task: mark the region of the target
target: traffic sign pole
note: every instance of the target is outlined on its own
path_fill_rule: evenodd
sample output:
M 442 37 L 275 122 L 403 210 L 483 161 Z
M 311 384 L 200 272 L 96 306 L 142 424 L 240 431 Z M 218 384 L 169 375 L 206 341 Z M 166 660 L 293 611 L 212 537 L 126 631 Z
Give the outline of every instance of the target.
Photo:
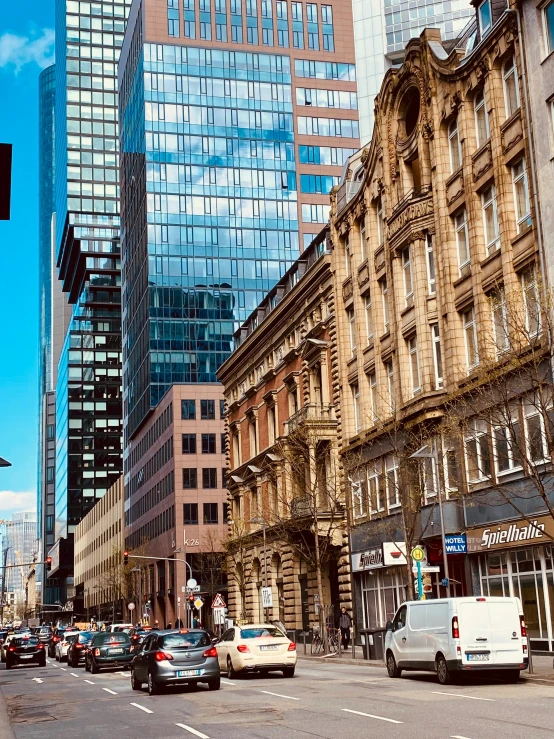
M 424 599 L 423 590 L 423 585 L 421 567 L 421 561 L 418 560 L 416 563 L 417 569 L 418 596 L 418 600 Z

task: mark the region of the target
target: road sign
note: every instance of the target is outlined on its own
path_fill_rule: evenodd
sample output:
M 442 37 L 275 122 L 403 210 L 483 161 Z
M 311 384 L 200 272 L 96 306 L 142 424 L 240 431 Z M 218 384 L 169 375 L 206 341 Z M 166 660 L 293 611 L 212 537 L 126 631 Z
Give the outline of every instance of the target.
M 441 585 L 446 588 L 448 587 L 449 583 L 449 579 L 447 578 L 443 578 L 441 581 Z
M 134 602 L 130 602 L 127 607 L 129 611 L 133 611 L 135 608 L 135 604 Z
M 214 624 L 219 625 L 223 625 L 225 622 L 225 609 L 223 608 L 216 608 L 214 609 L 213 610 L 213 616 Z
M 440 572 L 440 567 L 438 566 L 426 566 L 428 565 L 423 566 L 418 562 L 417 564 L 419 567 L 422 573 L 425 573 Z M 416 573 L 418 569 L 418 567 L 414 566 L 412 568 L 412 573 Z
M 187 591 L 187 588 L 184 584 L 181 588 L 181 592 L 184 593 Z
M 201 597 L 197 597 L 194 601 L 194 605 L 196 609 L 201 609 L 204 604 L 204 602 L 202 598 Z
M 189 594 L 192 593 L 199 593 L 201 590 L 201 586 L 199 585 L 197 585 L 193 587 L 186 587 L 186 589 L 182 592 L 185 592 Z
M 262 606 L 265 610 L 265 608 L 272 608 L 273 606 L 272 591 L 272 587 L 268 586 L 269 587 L 262 587 Z
M 217 593 L 212 603 L 212 609 L 222 608 L 226 608 L 226 604 L 221 594 Z
M 187 582 L 187 587 L 189 588 L 193 588 L 197 586 L 197 582 L 194 578 L 190 578 Z
M 412 549 L 411 555 L 412 559 L 416 562 L 420 562 L 424 560 L 425 558 L 425 553 L 423 548 L 419 546 L 417 546 Z

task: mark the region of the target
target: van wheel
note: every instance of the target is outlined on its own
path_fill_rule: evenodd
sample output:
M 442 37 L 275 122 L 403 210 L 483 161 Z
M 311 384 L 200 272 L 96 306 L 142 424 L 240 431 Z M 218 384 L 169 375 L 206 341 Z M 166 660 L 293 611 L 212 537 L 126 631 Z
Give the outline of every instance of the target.
M 403 670 L 398 667 L 394 656 L 391 650 L 387 653 L 387 657 L 386 661 L 388 674 L 390 678 L 400 678 Z
M 446 661 L 443 655 L 439 655 L 436 659 L 436 668 L 438 680 L 441 685 L 449 685 L 452 681 L 452 677 L 447 665 Z

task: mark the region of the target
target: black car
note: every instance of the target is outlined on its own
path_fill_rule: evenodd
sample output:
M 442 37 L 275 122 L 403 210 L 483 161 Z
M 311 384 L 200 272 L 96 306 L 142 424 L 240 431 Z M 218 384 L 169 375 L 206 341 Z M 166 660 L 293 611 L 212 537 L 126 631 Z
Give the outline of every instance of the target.
M 134 655 L 131 651 L 131 641 L 129 635 L 124 632 L 115 633 L 103 632 L 95 634 L 92 640 L 86 648 L 85 663 L 85 669 L 94 674 L 103 668 L 128 667 L 132 661 Z
M 35 662 L 42 667 L 46 667 L 46 652 L 44 644 L 35 636 L 30 634 L 20 635 L 16 636 L 11 640 L 6 652 L 6 669 L 10 669 L 17 664 L 23 664 Z
M 54 630 L 48 643 L 48 656 L 55 659 L 56 653 L 56 643 L 63 639 L 63 636 L 66 629 L 57 626 Z
M 97 633 L 98 632 L 80 632 L 70 643 L 68 648 L 67 657 L 68 666 L 73 667 L 78 667 L 81 661 L 85 661 L 86 651 L 92 640 Z

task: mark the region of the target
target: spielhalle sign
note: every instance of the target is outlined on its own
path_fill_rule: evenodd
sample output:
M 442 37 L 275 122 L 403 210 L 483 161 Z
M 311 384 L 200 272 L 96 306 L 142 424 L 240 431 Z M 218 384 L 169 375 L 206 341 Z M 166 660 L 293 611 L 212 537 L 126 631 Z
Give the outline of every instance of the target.
M 540 544 L 550 544 L 554 538 L 554 520 L 550 515 L 530 517 L 529 521 L 522 519 L 517 521 L 491 525 L 467 531 L 467 552 L 473 552 L 494 551 L 494 550 Z

